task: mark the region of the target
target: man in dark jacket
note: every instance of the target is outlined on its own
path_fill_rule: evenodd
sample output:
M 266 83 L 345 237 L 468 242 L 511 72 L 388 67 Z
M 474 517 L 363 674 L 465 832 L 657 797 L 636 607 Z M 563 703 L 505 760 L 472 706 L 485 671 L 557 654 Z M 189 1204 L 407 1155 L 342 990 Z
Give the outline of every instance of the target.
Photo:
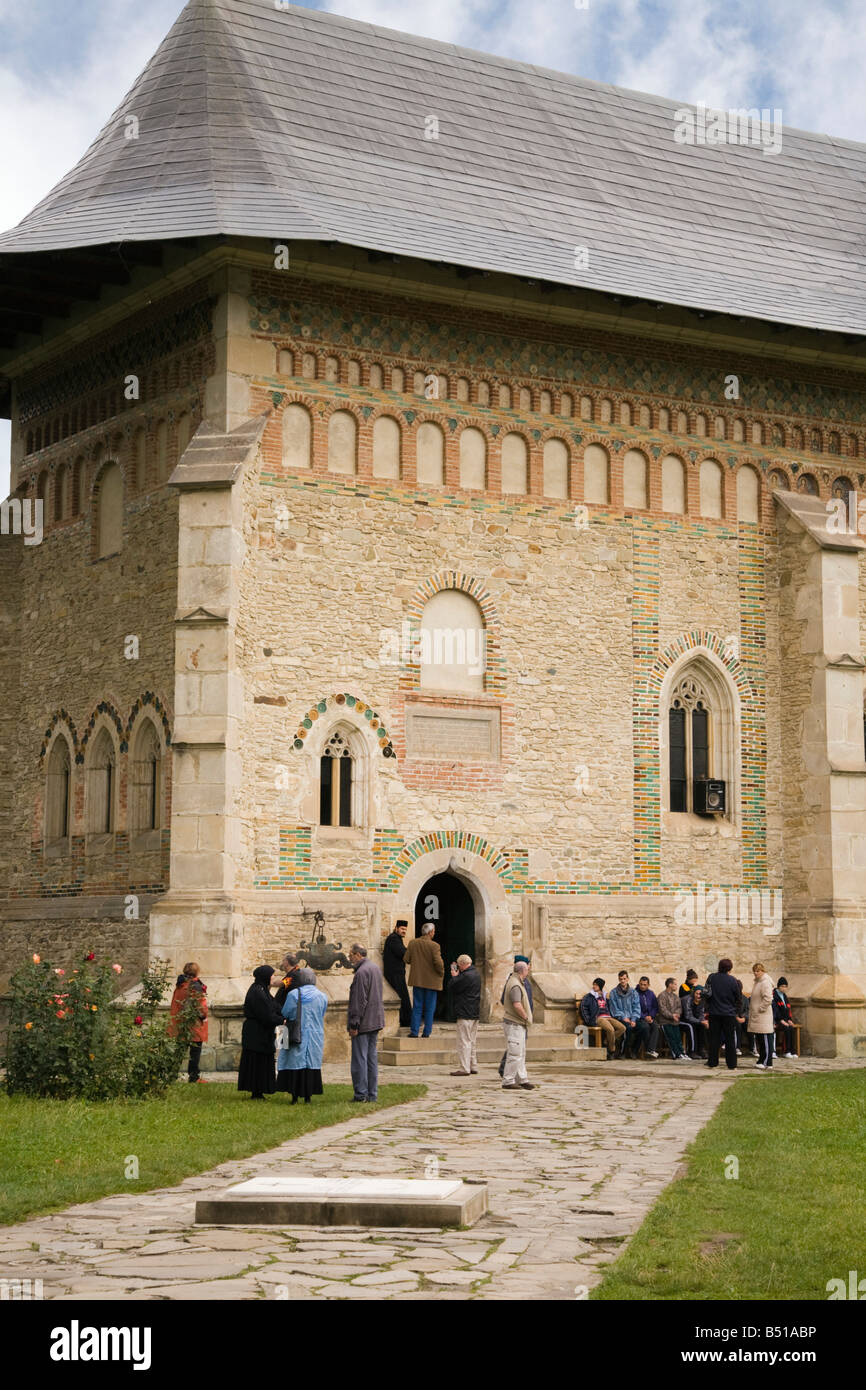
M 604 990 L 605 979 L 597 977 L 593 980 L 592 989 L 582 997 L 579 1007 L 580 1021 L 588 1027 L 598 1027 L 602 1029 L 603 1037 L 607 1050 L 607 1059 L 610 1060 L 617 1055 L 616 1049 L 620 1038 L 624 1039 L 625 1025 L 618 1019 L 611 1017 L 608 1005 L 608 997 Z
M 451 1072 L 451 1076 L 464 1076 L 478 1073 L 476 1049 L 481 999 L 481 978 L 469 955 L 461 954 L 451 968 L 451 978 L 449 984 L 449 1002 L 457 1025 L 457 1041 L 458 1069 Z
M 649 977 L 643 976 L 638 983 L 638 993 L 642 1019 L 648 1031 L 648 1035 L 646 1043 L 646 1057 L 658 1059 L 658 1046 L 660 1031 L 660 1026 L 657 1021 L 658 1011 L 658 1002 L 657 997 L 650 987 Z
M 737 1068 L 736 1022 L 744 1022 L 742 990 L 739 981 L 731 975 L 733 964 L 729 958 L 724 958 L 719 961 L 717 972 L 710 975 L 704 989 L 704 998 L 707 1004 L 708 1022 L 708 1059 L 705 1065 L 713 1069 L 719 1065 L 720 1042 L 724 1037 L 726 1065 L 730 1071 Z
M 367 956 L 367 948 L 356 944 L 351 947 L 348 955 L 354 971 L 348 1002 L 347 1026 L 351 1041 L 351 1072 L 354 1091 L 353 1102 L 376 1102 L 378 1094 L 378 1062 L 377 1049 L 378 1033 L 385 1025 L 382 988 L 383 980 L 381 971 Z
M 794 1050 L 796 1035 L 793 1023 L 791 1006 L 787 994 L 788 982 L 786 977 L 780 975 L 773 993 L 772 1005 L 774 1026 L 777 1030 L 781 1030 L 779 1034 L 782 1050 L 778 1053 L 779 1057 L 785 1059 L 798 1056 Z
M 280 970 L 280 983 L 274 1001 L 277 1008 L 281 1011 L 287 997 L 291 991 L 298 988 L 297 977 L 300 968 L 298 957 L 290 953 L 286 953 L 281 961 Z
M 408 926 L 406 919 L 397 920 L 394 930 L 386 939 L 383 946 L 383 973 L 385 979 L 397 994 L 400 1000 L 399 1027 L 410 1027 L 412 1006 L 409 997 L 405 974 L 405 962 L 406 948 L 404 942 Z

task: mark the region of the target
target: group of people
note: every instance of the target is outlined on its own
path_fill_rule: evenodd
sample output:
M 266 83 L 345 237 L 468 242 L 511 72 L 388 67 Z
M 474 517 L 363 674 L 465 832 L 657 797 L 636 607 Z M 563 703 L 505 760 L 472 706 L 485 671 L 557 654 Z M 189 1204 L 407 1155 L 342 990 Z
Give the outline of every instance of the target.
M 754 964 L 752 992 L 747 997 L 729 959 L 724 957 L 702 986 L 696 970 L 689 969 L 681 986 L 673 975 L 666 978 L 664 991 L 656 995 L 646 974 L 632 988 L 627 970 L 619 971 L 617 987 L 606 993 L 604 978 L 597 977 L 579 1003 L 577 1032 L 583 1026 L 600 1028 L 609 1059 L 638 1057 L 642 1046 L 648 1059 L 657 1059 L 662 1033 L 673 1060 L 705 1060 L 706 1067 L 717 1068 L 722 1045 L 728 1069 L 736 1069 L 738 1057 L 750 1050 L 757 1055 L 757 1070 L 771 1070 L 775 1057 L 796 1057 L 796 1033 L 784 976 L 774 985 L 761 962 Z M 375 1102 L 378 1097 L 378 1035 L 384 1027 L 383 974 L 400 999 L 400 1023 L 414 1039 L 431 1037 L 437 998 L 447 985 L 450 1015 L 456 1020 L 457 1065 L 452 1077 L 478 1074 L 477 1043 L 482 991 L 481 975 L 467 954 L 459 955 L 446 974 L 433 922 L 423 924 L 420 934 L 405 945 L 408 923 L 400 919 L 383 946 L 383 971 L 369 958 L 366 947 L 356 944 L 348 950 L 353 976 L 348 999 L 347 1029 L 351 1042 L 351 1073 L 355 1103 Z M 294 1104 L 321 1094 L 327 995 L 317 987 L 315 972 L 288 952 L 281 961 L 277 991 L 272 995 L 274 966 L 257 966 L 244 1002 L 242 1049 L 237 1085 L 255 1101 L 275 1092 L 289 1093 Z M 526 1071 L 526 1044 L 534 1014 L 529 957 L 517 954 L 501 994 L 505 1048 L 499 1067 L 503 1090 L 534 1089 Z M 188 1081 L 202 1082 L 199 1072 L 202 1043 L 207 1040 L 207 999 L 198 964 L 189 961 L 178 978 L 170 1010 L 175 1017 L 192 994 L 200 1005 L 190 1047 Z M 781 1050 L 774 1045 L 778 1029 Z
M 324 1020 L 328 1005 L 327 995 L 317 987 L 315 970 L 301 965 L 297 956 L 288 952 L 282 959 L 276 996 L 271 993 L 275 968 L 268 965 L 257 966 L 245 998 L 241 1059 L 238 1074 L 238 1089 L 249 1093 L 255 1101 L 275 1092 L 290 1093 L 293 1105 L 302 1098 L 308 1104 L 313 1096 L 323 1094 Z M 368 958 L 365 946 L 353 945 L 348 954 L 354 972 L 348 1000 L 347 1028 L 351 1041 L 351 1072 L 355 1102 L 375 1102 L 378 1097 L 378 1034 L 385 1025 L 381 970 Z
M 666 979 L 664 990 L 657 996 L 644 975 L 633 988 L 626 970 L 619 971 L 617 986 L 606 994 L 604 978 L 597 977 L 579 1004 L 579 1026 L 600 1027 L 609 1059 L 637 1057 L 642 1046 L 648 1059 L 658 1059 L 660 1038 L 663 1033 L 672 1058 L 687 1061 L 704 1058 L 706 1067 L 717 1068 L 723 1043 L 727 1068 L 734 1070 L 739 1056 L 750 1050 L 757 1056 L 757 1070 L 771 1070 L 775 1058 L 796 1057 L 796 1034 L 784 975 L 774 985 L 761 962 L 754 963 L 752 993 L 746 997 L 741 981 L 733 975 L 733 962 L 724 957 L 702 986 L 696 970 L 690 969 L 682 986 L 673 975 Z M 779 1030 L 780 1050 L 776 1052 L 775 1037 Z
M 447 989 L 449 1012 L 456 1024 L 457 1042 L 457 1067 L 449 1074 L 460 1077 L 478 1074 L 477 1039 L 481 1008 L 482 984 L 480 975 L 469 954 L 460 954 L 446 972 L 439 944 L 435 938 L 435 923 L 424 922 L 419 935 L 405 945 L 409 922 L 400 918 L 383 945 L 383 969 L 385 978 L 397 994 L 400 1001 L 399 1027 L 408 1027 L 410 1038 L 429 1038 L 432 1034 L 437 1001 L 443 990 Z M 528 957 L 518 954 L 501 995 L 506 1050 L 498 1066 L 504 1089 L 535 1089 L 526 1072 L 526 1041 L 532 1018 L 532 993 L 528 977 L 530 965 Z

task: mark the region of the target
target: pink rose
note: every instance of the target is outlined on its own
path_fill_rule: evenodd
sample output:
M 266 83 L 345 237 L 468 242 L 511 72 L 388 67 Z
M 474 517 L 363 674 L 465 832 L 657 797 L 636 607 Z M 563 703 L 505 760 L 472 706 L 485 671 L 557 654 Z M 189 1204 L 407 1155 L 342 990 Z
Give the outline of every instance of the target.
M 112 965 L 113 971 L 117 974 L 122 973 L 122 966 L 116 963 Z

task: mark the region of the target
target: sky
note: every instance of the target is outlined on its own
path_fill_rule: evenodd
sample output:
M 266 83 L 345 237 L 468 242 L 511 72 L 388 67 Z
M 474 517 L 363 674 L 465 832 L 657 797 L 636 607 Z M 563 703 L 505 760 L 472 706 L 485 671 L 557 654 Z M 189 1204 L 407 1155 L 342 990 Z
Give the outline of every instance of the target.
M 605 0 L 320 0 L 307 6 L 690 103 L 726 108 L 780 108 L 784 124 L 866 142 L 866 114 L 861 75 L 866 65 L 866 4 L 858 0 Z M 76 163 L 135 80 L 184 6 L 182 0 L 39 0 L 36 4 L 0 0 L 0 230 L 17 223 Z M 9 425 L 0 420 L 0 497 L 8 493 Z

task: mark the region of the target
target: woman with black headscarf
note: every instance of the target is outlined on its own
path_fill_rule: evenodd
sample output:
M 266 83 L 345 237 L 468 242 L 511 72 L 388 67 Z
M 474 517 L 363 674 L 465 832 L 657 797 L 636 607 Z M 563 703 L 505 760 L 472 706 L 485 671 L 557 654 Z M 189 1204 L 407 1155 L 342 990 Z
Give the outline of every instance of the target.
M 239 1091 L 250 1091 L 252 1099 L 260 1099 L 276 1090 L 274 1057 L 275 1049 L 274 1029 L 284 1021 L 270 993 L 269 985 L 275 969 L 264 964 L 253 971 L 254 982 L 247 992 L 244 1003 L 244 1021 L 242 1033 L 242 1052 L 237 1083 Z

